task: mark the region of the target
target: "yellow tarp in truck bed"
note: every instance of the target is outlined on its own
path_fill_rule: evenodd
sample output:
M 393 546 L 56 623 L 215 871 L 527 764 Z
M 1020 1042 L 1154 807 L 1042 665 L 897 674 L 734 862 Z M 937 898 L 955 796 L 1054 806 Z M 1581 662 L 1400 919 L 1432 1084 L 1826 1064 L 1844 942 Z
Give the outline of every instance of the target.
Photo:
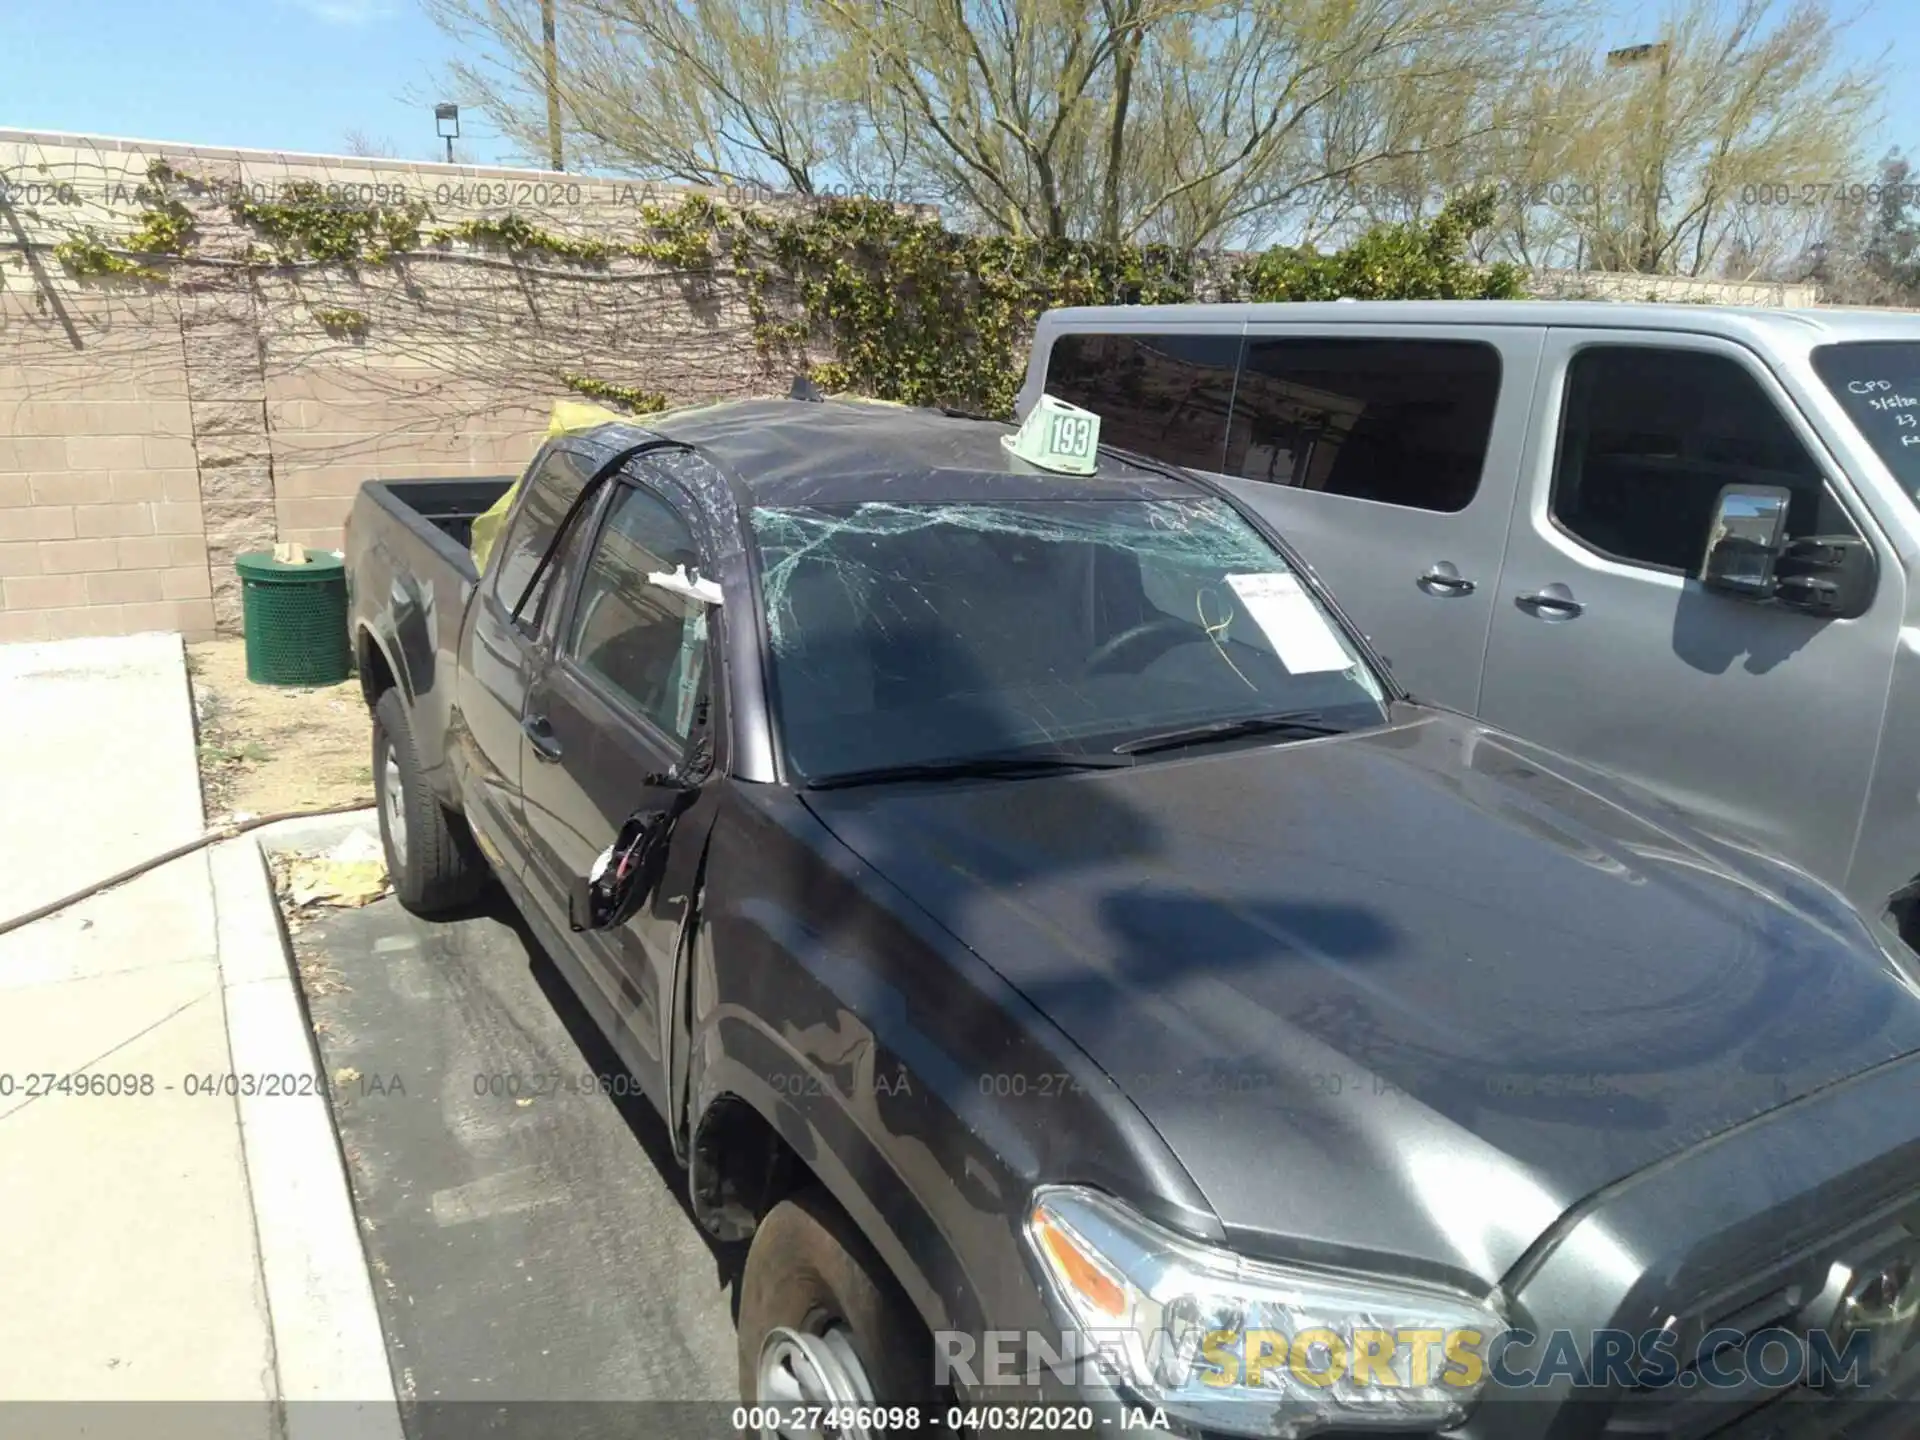
M 471 549 L 477 572 L 483 573 L 494 545 L 518 492 L 520 481 L 516 480 L 489 509 L 473 520 Z M 547 432 L 548 438 L 612 422 L 620 422 L 629 418 L 602 406 L 569 400 L 561 400 L 554 403 Z

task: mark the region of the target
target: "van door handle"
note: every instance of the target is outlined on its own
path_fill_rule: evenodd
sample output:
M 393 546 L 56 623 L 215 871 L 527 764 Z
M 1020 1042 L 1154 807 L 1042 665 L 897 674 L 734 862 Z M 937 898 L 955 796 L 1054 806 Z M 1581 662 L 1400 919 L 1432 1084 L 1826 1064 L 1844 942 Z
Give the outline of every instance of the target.
M 538 758 L 548 762 L 557 762 L 562 758 L 563 747 L 546 716 L 529 716 L 523 722 L 522 729 L 527 736 Z
M 1462 577 L 1454 563 L 1441 561 L 1433 564 L 1416 580 L 1419 587 L 1428 594 L 1443 598 L 1470 595 L 1476 588 L 1474 581 Z
M 1584 603 L 1575 599 L 1565 584 L 1554 582 L 1535 592 L 1525 592 L 1516 596 L 1516 604 L 1525 611 L 1550 622 L 1571 620 L 1584 612 Z

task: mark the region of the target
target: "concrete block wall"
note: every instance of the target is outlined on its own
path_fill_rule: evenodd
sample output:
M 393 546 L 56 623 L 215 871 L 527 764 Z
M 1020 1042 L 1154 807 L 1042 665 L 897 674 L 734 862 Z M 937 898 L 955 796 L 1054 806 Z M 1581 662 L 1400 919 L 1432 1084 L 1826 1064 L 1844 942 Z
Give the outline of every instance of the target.
M 634 238 L 645 201 L 669 201 L 684 190 L 530 171 L 297 155 L 0 130 L 0 643 L 166 627 L 195 638 L 240 627 L 236 555 L 284 540 L 334 549 L 355 493 L 366 478 L 519 472 L 537 448 L 567 373 L 660 391 L 676 402 L 767 391 L 743 294 L 635 262 L 597 269 L 520 262 L 465 247 L 388 266 L 256 265 L 262 237 L 232 214 L 233 194 L 271 203 L 296 182 L 316 182 L 346 205 L 406 197 L 428 205 L 431 225 L 517 212 L 556 232 Z M 138 225 L 150 163 L 159 159 L 202 184 L 198 193 L 170 190 L 192 210 L 196 230 L 190 262 L 168 266 L 166 283 L 71 276 L 53 253 L 58 243 L 89 232 L 111 243 Z M 321 316 L 351 310 L 366 319 L 363 334 L 330 333 Z
M 10 286 L 0 293 L 0 643 L 163 629 L 204 636 L 214 629 L 210 576 L 186 376 L 176 334 L 171 348 L 146 346 L 145 340 L 170 328 L 154 302 L 124 297 L 67 297 L 59 317 Z M 66 341 L 66 326 L 109 353 L 139 335 L 141 352 L 122 365 L 95 366 L 88 348 L 18 363 L 36 340 Z

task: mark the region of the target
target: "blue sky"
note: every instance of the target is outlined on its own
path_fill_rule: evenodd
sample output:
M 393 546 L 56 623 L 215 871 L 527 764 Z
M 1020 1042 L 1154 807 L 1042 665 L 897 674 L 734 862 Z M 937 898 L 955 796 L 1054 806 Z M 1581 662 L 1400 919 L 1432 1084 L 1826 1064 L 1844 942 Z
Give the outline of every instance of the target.
M 357 130 L 408 159 L 444 158 L 430 106 L 444 95 L 443 69 L 456 50 L 412 0 L 0 0 L 0 127 L 69 131 L 281 150 L 341 153 L 348 130 Z M 475 113 L 462 112 L 461 158 L 480 164 L 509 158 Z
M 406 158 L 440 158 L 430 106 L 436 99 L 462 99 L 445 91 L 444 68 L 455 49 L 412 0 L 0 0 L 0 126 L 71 131 L 273 149 L 339 153 L 349 130 L 357 130 Z M 1861 59 L 1887 54 L 1894 68 L 1920 57 L 1920 41 L 1911 37 L 1911 0 L 1880 0 L 1859 11 L 1839 0 L 1837 11 L 1857 16 L 1848 33 L 1848 48 Z M 1876 156 L 1891 144 L 1920 150 L 1920 87 L 1901 84 L 1896 74 L 1887 91 L 1888 112 L 1868 151 Z M 1661 7 L 1615 1 L 1608 28 L 1616 44 L 1652 38 Z M 462 114 L 462 159 L 482 163 L 509 160 L 505 146 L 471 110 Z

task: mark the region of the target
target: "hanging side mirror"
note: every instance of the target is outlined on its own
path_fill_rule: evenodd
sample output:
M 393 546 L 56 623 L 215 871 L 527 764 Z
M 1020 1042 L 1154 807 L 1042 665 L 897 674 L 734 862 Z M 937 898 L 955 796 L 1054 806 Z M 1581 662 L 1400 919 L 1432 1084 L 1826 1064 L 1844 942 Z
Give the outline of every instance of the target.
M 664 801 L 656 798 L 627 818 L 612 845 L 602 852 L 587 875 L 574 877 L 569 894 L 569 926 L 575 932 L 616 928 L 630 919 L 658 883 L 673 822 L 693 803 L 699 789 L 672 776 L 648 776 L 646 784 L 667 789 Z

